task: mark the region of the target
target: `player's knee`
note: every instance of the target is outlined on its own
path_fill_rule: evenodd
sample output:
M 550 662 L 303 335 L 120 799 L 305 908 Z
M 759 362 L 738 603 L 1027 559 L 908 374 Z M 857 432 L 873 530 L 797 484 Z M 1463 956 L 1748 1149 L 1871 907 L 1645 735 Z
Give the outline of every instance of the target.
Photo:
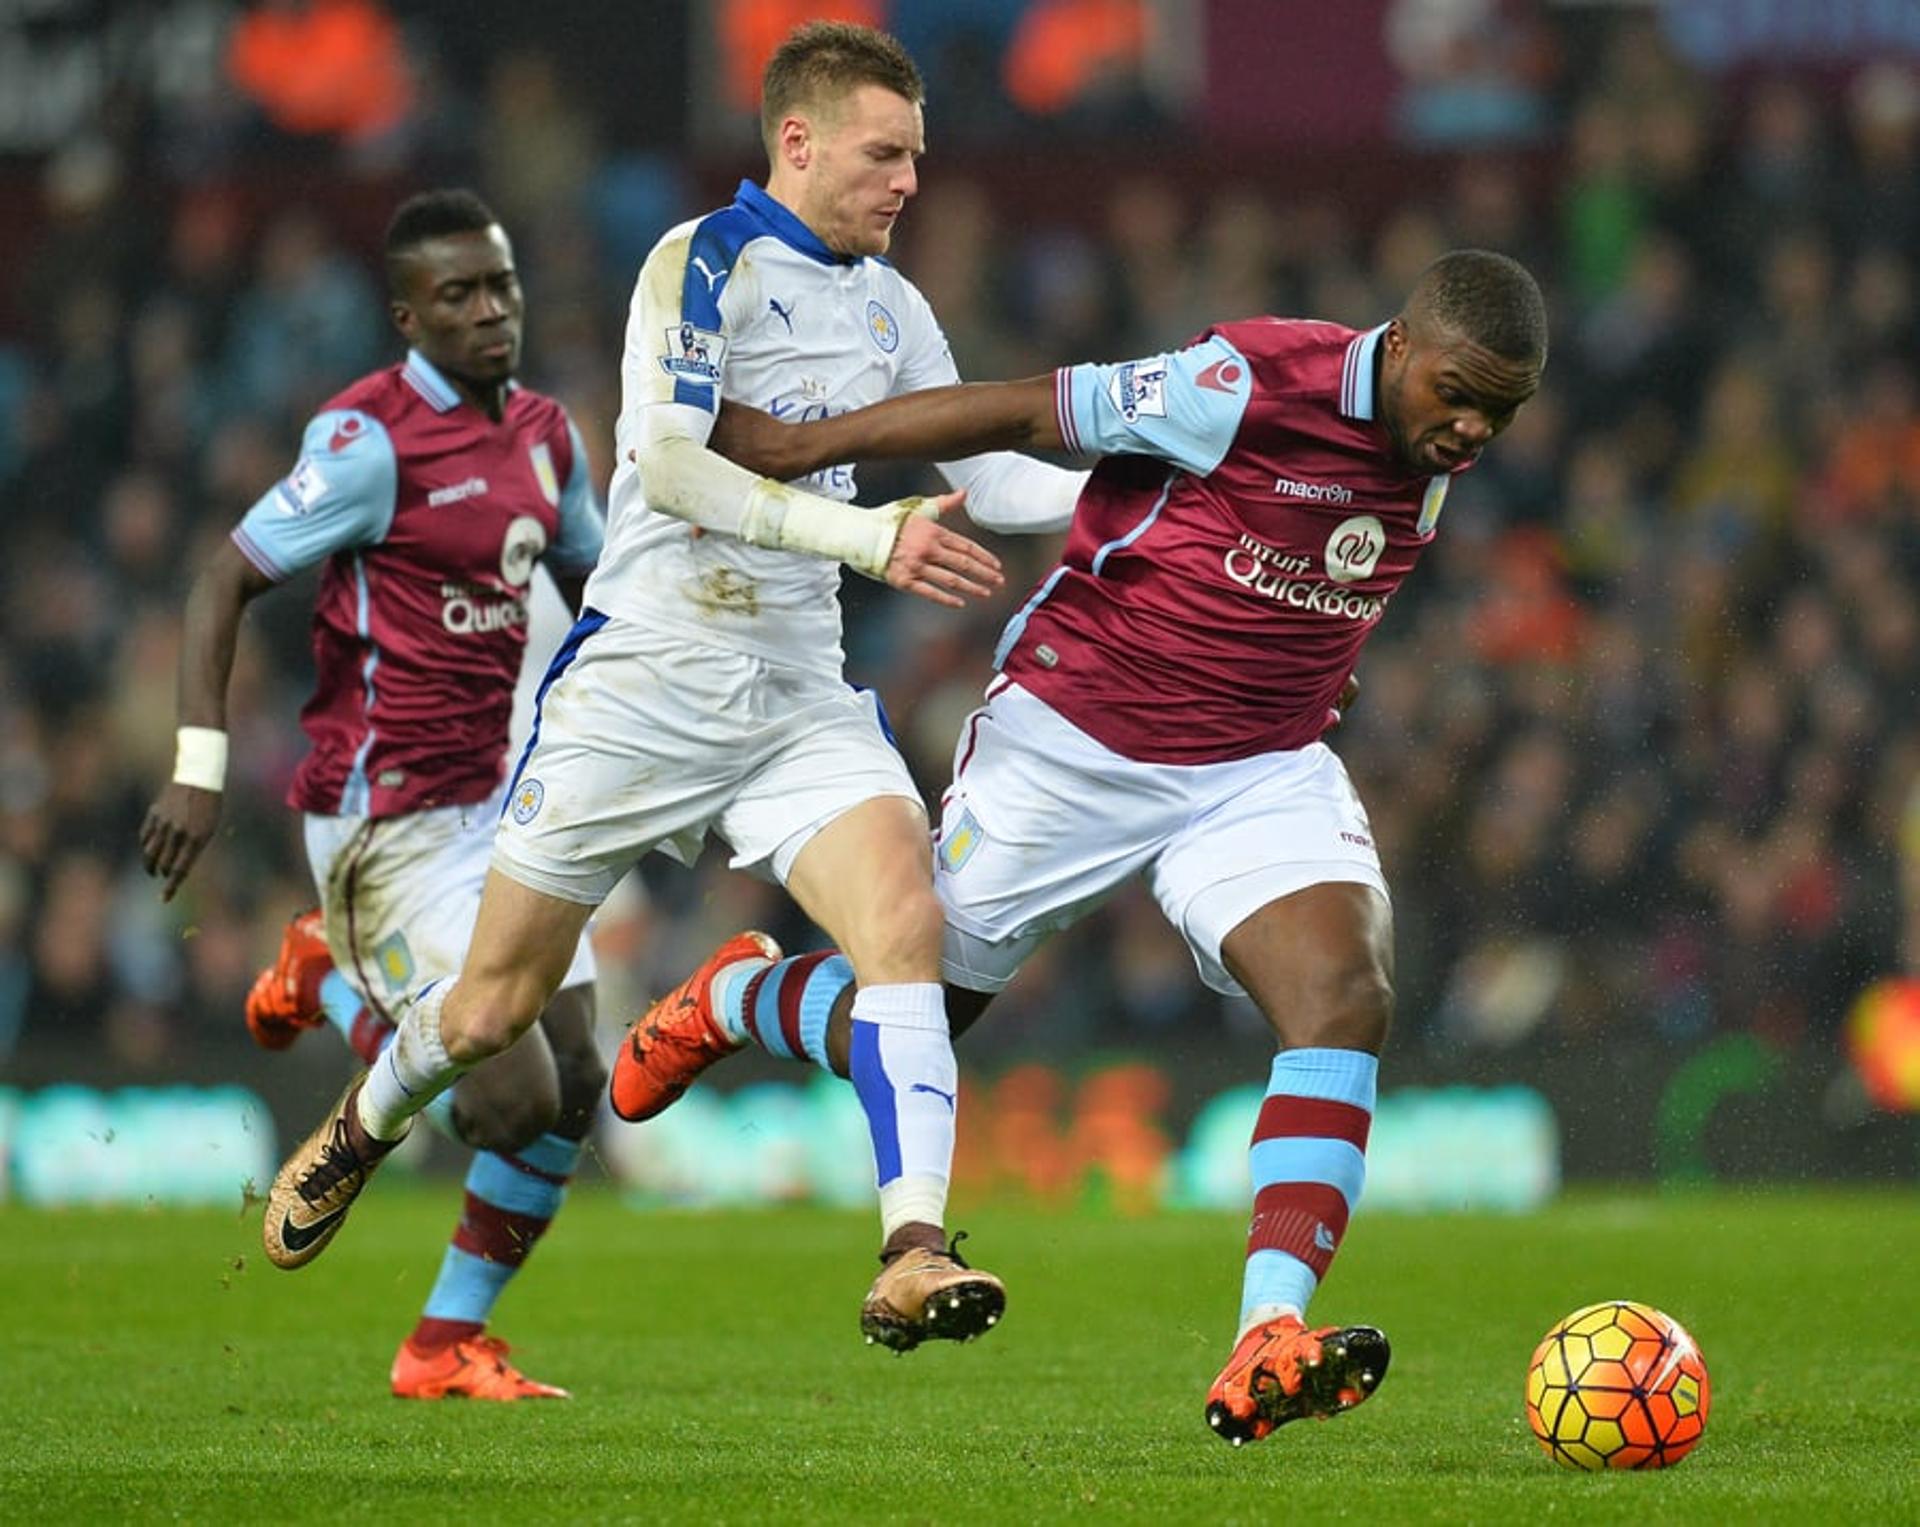
M 583 1139 L 590 1131 L 608 1080 L 607 1068 L 596 1051 L 587 1050 L 575 1053 L 555 1053 L 555 1061 L 558 1083 L 558 1110 L 552 1131 L 570 1139 Z
M 1268 1014 L 1278 1037 L 1287 1048 L 1324 1048 L 1364 1050 L 1377 1054 L 1385 1043 L 1392 1016 L 1395 995 L 1390 977 L 1378 965 L 1368 961 L 1334 972 L 1297 994 L 1294 1001 L 1274 1005 Z
M 525 1025 L 515 1023 L 512 1014 L 488 1007 L 469 1015 L 457 1029 L 450 1028 L 444 1035 L 449 1057 L 464 1066 L 477 1064 L 506 1050 L 524 1029 Z
M 1390 1026 L 1394 1003 L 1394 993 L 1390 976 L 1376 966 L 1369 965 L 1347 973 L 1337 987 L 1319 1038 L 1313 1042 L 1323 1047 L 1361 1049 L 1377 1053 L 1384 1043 Z
M 843 940 L 847 954 L 863 985 L 891 982 L 937 980 L 943 925 L 943 911 L 930 884 L 886 898 L 869 911 L 862 927 Z
M 512 1156 L 555 1129 L 561 1118 L 561 1097 L 556 1087 L 536 1085 L 518 1089 L 510 1094 L 493 1093 L 470 1101 L 456 1094 L 454 1106 L 454 1126 L 461 1139 L 472 1148 Z
M 450 998 L 442 1034 L 450 1057 L 461 1064 L 474 1065 L 508 1049 L 536 1021 L 546 997 L 530 984 L 491 984 L 482 989 L 464 993 L 467 999 L 456 1008 Z

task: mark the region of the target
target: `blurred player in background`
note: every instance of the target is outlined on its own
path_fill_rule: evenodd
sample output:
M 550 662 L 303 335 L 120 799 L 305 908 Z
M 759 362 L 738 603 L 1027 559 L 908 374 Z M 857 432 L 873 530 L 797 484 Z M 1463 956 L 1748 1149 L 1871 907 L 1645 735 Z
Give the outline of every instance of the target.
M 244 605 L 302 569 L 325 561 L 312 623 L 317 688 L 301 714 L 310 745 L 288 797 L 305 814 L 307 851 L 323 906 L 289 925 L 278 964 L 255 984 L 245 1016 L 256 1041 L 277 1050 L 329 1017 L 369 1065 L 392 1038 L 395 1006 L 419 971 L 457 966 L 472 929 L 501 798 L 511 706 L 526 644 L 530 578 L 544 555 L 572 608 L 603 543 L 603 524 L 579 434 L 559 403 L 516 385 L 524 306 L 509 239 L 489 209 L 470 192 L 438 190 L 409 199 L 395 212 L 384 243 L 393 321 L 410 346 L 407 358 L 346 388 L 309 423 L 294 470 L 256 503 L 195 582 L 188 605 L 180 675 L 178 766 L 141 828 L 143 858 L 170 900 L 213 833 L 223 797 L 226 692 Z M 465 1078 L 451 1099 L 450 1132 L 475 1149 L 462 1216 L 421 1319 L 393 1362 L 392 1389 L 403 1397 L 564 1398 L 565 1391 L 524 1378 L 485 1327 L 492 1306 L 557 1212 L 594 1116 L 605 1071 L 593 1039 L 593 955 L 578 929 L 557 957 L 562 970 L 538 1028 Z
M 511 789 L 472 945 L 457 981 L 429 985 L 402 1019 L 396 1044 L 283 1167 L 272 1191 L 265 1236 L 276 1264 L 296 1267 L 319 1252 L 378 1161 L 435 1092 L 522 1033 L 563 977 L 564 953 L 629 863 L 657 846 L 689 863 L 711 828 L 733 847 L 733 866 L 775 877 L 847 953 L 815 971 L 828 999 L 851 986 L 850 1069 L 871 1128 L 882 1219 L 882 1268 L 861 1309 L 867 1337 L 902 1351 L 929 1337 L 966 1340 L 988 1329 L 1005 1304 L 1000 1281 L 955 1256 L 943 1228 L 958 1088 L 940 977 L 941 910 L 933 889 L 925 810 L 872 698 L 844 681 L 836 561 L 944 605 L 990 592 L 1001 580 L 990 554 L 925 515 L 954 507 L 962 495 L 858 508 L 851 467 L 824 465 L 793 488 L 756 479 L 705 447 L 723 396 L 788 416 L 817 418 L 957 378 L 943 335 L 920 293 L 883 260 L 924 148 L 921 78 L 897 41 L 868 27 L 823 23 L 798 28 L 768 64 L 761 123 L 771 167 L 766 188 L 743 182 L 732 205 L 669 231 L 643 264 L 630 309 L 608 547 L 587 589 L 586 610 L 548 673 L 532 742 Z M 943 468 L 970 492 L 976 518 L 996 528 L 1064 528 L 1085 477 L 1002 454 Z M 796 989 L 793 1042 L 820 1050 L 829 1002 Z M 721 964 L 778 958 L 765 935 L 741 934 L 720 953 Z
M 750 467 L 783 477 L 827 461 L 936 455 L 1016 445 L 1105 453 L 1081 498 L 1063 559 L 1012 619 L 995 654 L 996 677 L 961 735 L 936 845 L 936 882 L 947 920 L 943 966 L 956 1033 L 978 1016 L 1038 944 L 1141 872 L 1213 990 L 1251 995 L 1280 1041 L 1250 1149 L 1255 1194 L 1236 1347 L 1208 1396 L 1208 1422 L 1236 1445 L 1301 1416 L 1333 1414 L 1365 1399 L 1386 1372 L 1389 1344 L 1373 1327 L 1308 1329 L 1303 1314 L 1357 1203 L 1393 989 L 1390 901 L 1366 815 L 1339 759 L 1324 743 L 1363 644 L 1436 531 L 1451 475 L 1468 468 L 1536 390 L 1547 354 L 1545 308 L 1532 276 L 1504 255 L 1456 250 L 1425 270 L 1396 318 L 1370 331 L 1272 317 L 1215 326 L 1182 351 L 1117 365 L 1080 365 L 1028 381 L 945 388 L 796 429 L 729 406 L 713 441 Z M 796 982 L 823 1000 L 806 961 L 705 967 L 684 1005 L 647 1014 L 617 1057 L 611 1089 L 617 1111 L 643 1118 L 670 1104 L 706 1063 L 755 1038 L 775 1052 Z M 826 1048 L 833 1069 L 846 1075 L 845 994 L 833 993 Z

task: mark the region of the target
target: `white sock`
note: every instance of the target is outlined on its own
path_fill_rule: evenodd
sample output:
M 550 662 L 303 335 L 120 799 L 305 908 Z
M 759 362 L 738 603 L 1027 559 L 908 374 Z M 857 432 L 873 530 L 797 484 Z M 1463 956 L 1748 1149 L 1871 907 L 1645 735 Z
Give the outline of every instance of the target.
M 942 989 L 936 982 L 867 986 L 857 991 L 852 1011 L 851 1078 L 867 1116 L 873 1143 L 884 1236 L 889 1236 L 903 1224 L 920 1221 L 942 1227 L 955 1138 L 957 1077 Z
M 944 1217 L 948 1188 L 946 1177 L 927 1175 L 902 1175 L 879 1189 L 883 1244 L 901 1226 L 911 1223 L 925 1223 L 944 1228 Z
M 1254 1307 L 1243 1314 L 1235 1340 L 1235 1345 L 1255 1328 L 1286 1317 L 1304 1322 L 1304 1313 L 1299 1307 L 1289 1304 L 1268 1304 Z
M 415 995 L 397 1025 L 395 1035 L 370 1070 L 357 1102 L 361 1125 L 377 1140 L 394 1141 L 406 1135 L 412 1118 L 455 1082 L 468 1067 L 450 1059 L 441 1034 L 441 1015 L 445 997 L 453 982 L 439 980 Z

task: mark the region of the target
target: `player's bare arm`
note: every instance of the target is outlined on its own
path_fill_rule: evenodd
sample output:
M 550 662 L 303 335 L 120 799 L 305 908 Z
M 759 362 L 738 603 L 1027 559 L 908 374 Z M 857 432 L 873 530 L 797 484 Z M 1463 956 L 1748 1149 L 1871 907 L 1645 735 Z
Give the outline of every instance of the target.
M 224 744 L 226 696 L 244 606 L 273 583 L 229 541 L 224 541 L 196 579 L 186 607 L 179 673 L 178 722 L 182 732 L 181 753 L 174 775 L 149 810 L 140 831 L 140 845 L 145 872 L 162 880 L 162 900 L 171 900 L 217 827 L 223 794 L 215 778 L 224 768 L 224 750 L 216 770 L 204 756 L 193 756 L 196 745 L 203 748 L 218 734 Z
M 1055 377 L 1049 374 L 1012 382 L 959 384 L 922 390 L 836 416 L 800 424 L 782 424 L 760 410 L 728 400 L 721 409 L 708 442 L 713 448 L 753 472 L 784 481 L 839 463 L 864 460 L 944 460 L 1004 449 L 1059 449 L 1063 445 L 1056 416 Z

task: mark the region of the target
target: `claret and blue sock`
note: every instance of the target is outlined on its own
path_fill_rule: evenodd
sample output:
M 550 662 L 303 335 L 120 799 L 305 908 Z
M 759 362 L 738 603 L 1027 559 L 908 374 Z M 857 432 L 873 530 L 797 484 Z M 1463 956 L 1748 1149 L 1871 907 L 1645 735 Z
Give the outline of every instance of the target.
M 1375 1105 L 1378 1057 L 1364 1051 L 1307 1048 L 1284 1051 L 1276 1057 L 1253 1135 L 1250 1156 L 1255 1199 L 1248 1240 L 1239 1331 L 1288 1314 L 1303 1318 L 1308 1302 L 1333 1259 L 1361 1193 L 1365 1175 L 1365 1150 Z

